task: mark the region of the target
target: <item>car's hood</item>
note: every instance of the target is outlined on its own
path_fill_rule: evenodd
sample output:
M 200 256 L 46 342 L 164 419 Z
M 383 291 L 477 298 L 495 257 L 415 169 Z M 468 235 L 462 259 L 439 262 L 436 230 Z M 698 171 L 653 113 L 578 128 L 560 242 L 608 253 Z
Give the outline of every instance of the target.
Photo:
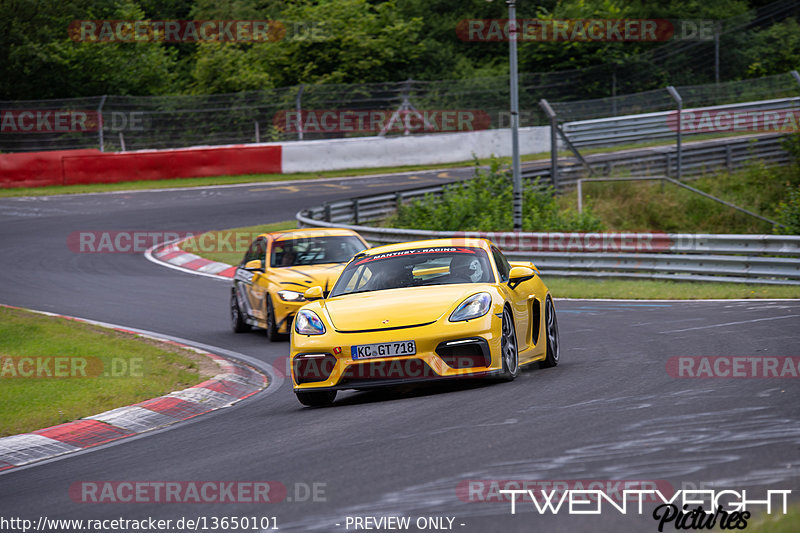
M 308 288 L 318 285 L 328 289 L 332 288 L 336 280 L 344 268 L 344 264 L 334 264 L 306 265 L 299 266 L 274 268 L 271 273 L 274 281 L 289 290 L 295 290 L 301 292 Z
M 345 295 L 326 300 L 324 305 L 335 329 L 339 331 L 356 331 L 390 329 L 430 323 L 436 321 L 465 298 L 486 288 L 478 284 L 456 284 L 393 289 Z

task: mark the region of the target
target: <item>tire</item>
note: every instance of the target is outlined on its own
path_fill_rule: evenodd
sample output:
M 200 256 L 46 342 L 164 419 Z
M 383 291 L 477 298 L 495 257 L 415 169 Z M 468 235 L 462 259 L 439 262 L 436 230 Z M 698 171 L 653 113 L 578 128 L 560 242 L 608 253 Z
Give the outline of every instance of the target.
M 520 374 L 519 356 L 514 321 L 510 310 L 506 307 L 503 312 L 501 331 L 501 352 L 502 370 L 501 379 L 508 381 L 514 380 Z
M 239 307 L 235 289 L 231 290 L 230 309 L 231 327 L 235 333 L 241 333 L 249 331 L 252 327 L 246 323 Z
M 274 308 L 269 294 L 266 295 L 265 312 L 265 329 L 267 338 L 272 342 L 277 342 L 283 340 L 283 336 L 278 333 L 278 327 L 275 319 Z
M 297 399 L 304 405 L 310 407 L 322 407 L 331 405 L 336 397 L 337 391 L 296 391 Z
M 554 367 L 558 365 L 560 356 L 560 347 L 557 317 L 551 296 L 549 294 L 546 299 L 545 308 L 545 323 L 546 345 L 546 358 L 540 362 L 540 366 L 544 368 Z

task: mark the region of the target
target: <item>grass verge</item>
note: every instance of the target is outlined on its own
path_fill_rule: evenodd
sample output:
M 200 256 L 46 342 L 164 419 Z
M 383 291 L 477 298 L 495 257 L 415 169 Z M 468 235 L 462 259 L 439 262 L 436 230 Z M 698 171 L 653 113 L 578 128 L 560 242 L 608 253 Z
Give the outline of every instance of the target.
M 679 281 L 606 279 L 595 279 L 564 277 L 551 277 L 544 275 L 543 280 L 556 298 L 598 298 L 621 299 L 670 299 L 679 300 L 702 299 L 777 299 L 800 298 L 800 286 L 785 286 L 758 284 Z
M 218 373 L 217 365 L 207 357 L 184 349 L 93 325 L 0 306 L 0 433 L 0 437 L 27 432 L 89 416 L 195 385 Z
M 788 508 L 785 515 L 778 512 L 771 514 L 765 514 L 756 519 L 748 523 L 747 528 L 748 533 L 795 533 L 800 531 L 800 506 L 796 505 Z

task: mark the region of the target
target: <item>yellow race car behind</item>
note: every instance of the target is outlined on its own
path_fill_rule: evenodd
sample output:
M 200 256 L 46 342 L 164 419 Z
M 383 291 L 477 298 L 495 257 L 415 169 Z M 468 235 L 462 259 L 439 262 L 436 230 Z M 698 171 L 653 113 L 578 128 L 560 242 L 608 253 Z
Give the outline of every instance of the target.
M 357 253 L 367 248 L 367 244 L 362 237 L 352 230 L 311 228 L 261 234 L 253 241 L 235 272 L 230 300 L 230 317 L 233 330 L 238 333 L 248 331 L 252 325 L 265 329 L 269 339 L 273 341 L 280 340 L 288 333 L 294 316 L 298 309 L 308 302 L 302 294 L 311 286 L 322 286 L 326 290 L 333 284 L 347 262 Z
M 556 366 L 559 360 L 558 326 L 552 297 L 531 262 L 509 262 L 489 240 L 453 238 L 388 245 L 362 251 L 348 263 L 327 297 L 321 287 L 314 287 L 305 292 L 305 297 L 313 301 L 301 308 L 295 316 L 290 354 L 294 391 L 303 405 L 320 406 L 332 403 L 339 389 L 357 389 L 446 378 L 495 376 L 512 381 L 519 373 L 521 365 L 538 361 L 541 366 Z

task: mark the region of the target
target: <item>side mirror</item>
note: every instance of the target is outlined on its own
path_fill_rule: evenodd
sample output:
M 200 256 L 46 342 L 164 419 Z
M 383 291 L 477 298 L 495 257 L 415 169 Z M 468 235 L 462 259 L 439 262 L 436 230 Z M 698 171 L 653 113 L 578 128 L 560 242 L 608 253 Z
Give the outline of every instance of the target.
M 309 301 L 317 300 L 323 298 L 323 291 L 322 287 L 318 286 L 314 286 L 307 289 L 304 293 L 304 297 Z
M 247 262 L 244 266 L 244 270 L 258 272 L 263 272 L 265 271 L 262 265 L 261 260 L 254 260 Z
M 528 267 L 518 266 L 512 268 L 509 274 L 509 288 L 514 289 L 520 284 L 531 279 L 535 277 L 536 274 L 534 270 Z

